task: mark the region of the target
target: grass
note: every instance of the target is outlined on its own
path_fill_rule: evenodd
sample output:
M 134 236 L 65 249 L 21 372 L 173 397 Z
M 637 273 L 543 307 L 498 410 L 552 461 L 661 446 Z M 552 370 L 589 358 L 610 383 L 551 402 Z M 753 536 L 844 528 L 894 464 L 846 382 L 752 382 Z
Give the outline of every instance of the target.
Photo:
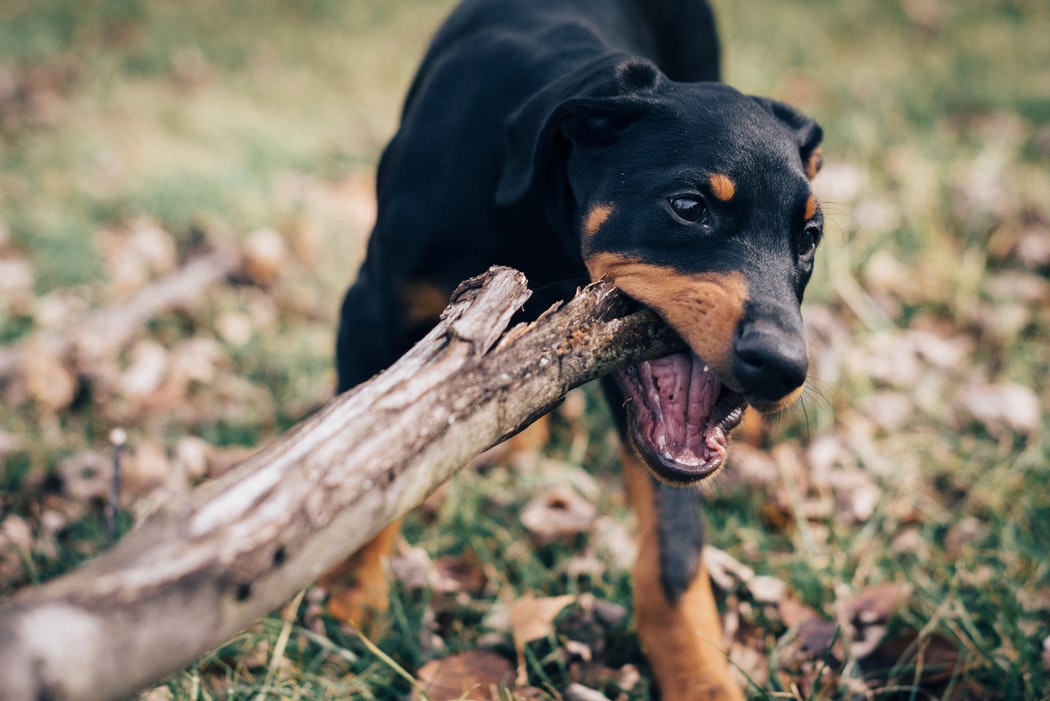
M 1037 0 L 817 3 L 783 0 L 760 8 L 716 1 L 725 42 L 727 80 L 745 91 L 784 99 L 820 118 L 828 165 L 816 183 L 830 221 L 805 310 L 813 336 L 813 379 L 802 406 L 774 419 L 753 448 L 738 444 L 732 469 L 706 492 L 710 540 L 758 573 L 781 579 L 795 598 L 829 623 L 840 622 L 851 597 L 880 584 L 908 585 L 876 654 L 863 657 L 839 647 L 827 671 L 787 653 L 795 632 L 777 607 L 760 605 L 742 583 L 727 594 L 762 690 L 779 698 L 847 698 L 859 679 L 879 698 L 1050 699 L 1050 667 L 1043 644 L 1050 636 L 1050 472 L 1046 338 L 1050 322 L 1050 8 Z M 159 444 L 174 471 L 187 434 L 203 437 L 213 451 L 210 468 L 279 433 L 316 407 L 331 391 L 330 353 L 338 296 L 355 272 L 367 233 L 367 181 L 427 38 L 451 4 L 448 0 L 235 3 L 45 0 L 0 6 L 0 225 L 0 259 L 28 266 L 33 284 L 10 289 L 0 280 L 0 340 L 8 344 L 113 300 L 113 262 L 98 244 L 98 232 L 121 232 L 143 216 L 161 226 L 182 258 L 206 241 L 242 245 L 263 226 L 277 230 L 289 251 L 277 280 L 221 287 L 198 305 L 157 319 L 127 349 L 77 377 L 77 394 L 61 407 L 49 406 L 18 380 L 0 388 L 0 591 L 8 593 L 64 573 L 102 548 L 102 510 L 79 466 L 116 424 L 129 428 L 132 448 Z M 387 627 L 373 639 L 382 655 L 320 613 L 309 593 L 148 692 L 148 698 L 403 698 L 411 691 L 405 677 L 433 657 L 483 646 L 514 656 L 498 612 L 519 597 L 583 593 L 630 608 L 630 585 L 617 535 L 582 534 L 563 543 L 537 546 L 513 515 L 549 483 L 577 479 L 581 463 L 601 487 L 589 497 L 611 524 L 631 524 L 618 484 L 607 415 L 590 387 L 580 396 L 587 410 L 557 417 L 551 451 L 528 470 L 502 465 L 459 475 L 436 502 L 408 519 L 406 540 L 481 579 L 456 593 L 397 586 Z M 580 668 L 565 652 L 564 639 L 586 637 L 607 670 L 638 666 L 642 680 L 630 687 L 607 675 L 589 680 L 613 698 L 647 699 L 649 682 L 629 619 L 599 626 L 576 607 L 555 622 L 555 637 L 529 647 L 530 683 L 555 699 Z M 213 341 L 210 359 L 170 402 L 130 394 L 125 382 L 145 341 L 160 341 L 168 368 L 193 360 L 201 338 Z M 145 489 L 128 497 L 129 522 L 149 500 Z M 246 339 L 228 330 L 247 322 Z

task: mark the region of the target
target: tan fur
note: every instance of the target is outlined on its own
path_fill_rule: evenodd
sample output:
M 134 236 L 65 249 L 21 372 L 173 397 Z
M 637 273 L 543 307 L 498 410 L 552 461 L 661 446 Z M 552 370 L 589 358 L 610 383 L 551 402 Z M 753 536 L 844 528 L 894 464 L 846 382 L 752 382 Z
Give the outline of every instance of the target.
M 385 564 L 393 550 L 401 525 L 401 518 L 378 533 L 372 540 L 355 553 L 325 573 L 318 581 L 318 585 L 327 591 L 329 596 L 327 606 L 332 616 L 339 621 L 349 622 L 373 635 L 382 624 L 389 606 L 389 585 Z
M 614 210 L 613 206 L 609 204 L 597 204 L 588 212 L 584 220 L 583 231 L 585 237 L 589 238 L 593 237 L 607 220 Z
M 412 283 L 404 287 L 401 297 L 406 306 L 406 313 L 409 319 L 415 322 L 437 320 L 448 304 L 452 293 L 446 293 L 436 286 L 428 283 Z
M 728 202 L 735 196 L 736 186 L 733 180 L 724 174 L 715 174 L 709 177 L 708 183 L 711 191 L 717 199 L 723 202 Z
M 804 216 L 806 221 L 810 220 L 816 215 L 818 207 L 818 203 L 815 195 L 811 194 L 807 200 Z
M 551 437 L 551 414 L 545 414 L 534 421 L 521 433 L 516 433 L 507 440 L 507 447 L 510 454 L 522 454 L 537 453 L 547 447 Z
M 585 259 L 593 280 L 606 276 L 621 290 L 638 301 L 656 310 L 682 337 L 694 352 L 722 378 L 731 378 L 733 361 L 732 347 L 737 327 L 744 314 L 744 306 L 748 298 L 747 284 L 740 272 L 686 274 L 617 254 L 600 252 Z
M 743 701 L 744 695 L 729 675 L 727 658 L 722 648 L 722 627 L 706 567 L 702 565 L 689 588 L 675 605 L 668 601 L 660 583 L 658 519 L 650 472 L 632 450 L 625 450 L 623 470 L 632 504 L 638 517 L 639 536 L 639 554 L 632 573 L 636 619 L 639 638 L 665 701 L 699 701 L 704 700 Z
M 823 164 L 822 147 L 818 146 L 812 152 L 804 165 L 805 173 L 808 179 L 811 180 L 817 175 Z

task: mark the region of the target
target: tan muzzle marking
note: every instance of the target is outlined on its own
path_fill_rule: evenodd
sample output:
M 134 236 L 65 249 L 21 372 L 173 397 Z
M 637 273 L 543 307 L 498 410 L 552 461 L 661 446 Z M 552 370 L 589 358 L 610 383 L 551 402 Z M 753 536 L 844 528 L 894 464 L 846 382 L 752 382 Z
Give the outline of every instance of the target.
M 642 262 L 624 255 L 602 252 L 587 257 L 586 261 L 592 280 L 607 277 L 624 293 L 657 311 L 685 341 L 694 352 L 708 364 L 723 381 L 733 377 L 733 343 L 738 325 L 744 316 L 748 293 L 745 279 L 740 272 L 684 274 L 667 267 Z

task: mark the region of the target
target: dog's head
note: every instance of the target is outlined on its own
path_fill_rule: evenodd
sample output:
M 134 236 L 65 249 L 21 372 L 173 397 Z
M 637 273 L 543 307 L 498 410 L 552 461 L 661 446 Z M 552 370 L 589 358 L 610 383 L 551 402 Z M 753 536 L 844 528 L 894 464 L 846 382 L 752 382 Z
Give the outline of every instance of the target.
M 728 431 L 739 422 L 747 403 L 762 411 L 775 411 L 792 403 L 801 392 L 809 366 L 800 307 L 822 231 L 822 213 L 809 183 L 820 166 L 821 127 L 792 108 L 771 100 L 747 96 L 719 83 L 673 83 L 645 60 L 608 58 L 598 61 L 540 92 L 507 121 L 508 153 L 496 200 L 506 205 L 553 181 L 568 203 L 582 258 L 593 279 L 607 277 L 626 294 L 657 311 L 684 340 L 692 352 L 642 363 L 619 374 L 618 381 L 628 397 L 634 443 L 650 466 L 662 478 L 679 483 L 695 482 L 715 472 L 723 463 Z

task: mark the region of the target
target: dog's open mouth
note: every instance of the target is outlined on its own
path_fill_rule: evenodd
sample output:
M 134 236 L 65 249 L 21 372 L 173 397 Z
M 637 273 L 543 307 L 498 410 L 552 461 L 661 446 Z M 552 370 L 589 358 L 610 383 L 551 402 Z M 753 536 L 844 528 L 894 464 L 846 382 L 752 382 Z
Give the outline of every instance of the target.
M 662 478 L 674 483 L 693 483 L 712 475 L 721 467 L 726 455 L 729 431 L 740 423 L 747 404 L 743 397 L 725 386 L 698 356 L 688 351 L 644 362 L 616 373 L 616 377 L 628 400 L 629 421 L 634 442 L 645 460 Z

